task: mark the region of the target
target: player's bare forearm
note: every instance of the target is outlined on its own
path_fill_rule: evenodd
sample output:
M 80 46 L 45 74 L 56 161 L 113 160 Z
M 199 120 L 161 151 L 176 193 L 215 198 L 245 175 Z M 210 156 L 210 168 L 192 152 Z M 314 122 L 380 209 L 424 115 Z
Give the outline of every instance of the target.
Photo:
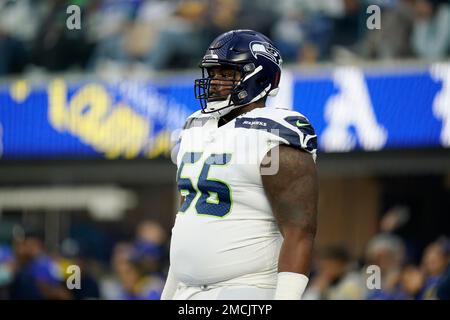
M 305 275 L 309 274 L 314 241 L 317 227 L 317 213 L 318 187 L 316 167 L 311 155 L 288 146 L 279 146 L 279 171 L 274 175 L 262 175 L 262 182 L 274 214 L 284 238 L 280 253 L 278 272 L 291 272 L 300 273 Z
M 285 230 L 290 227 L 283 227 L 284 240 L 280 252 L 278 264 L 278 272 L 292 272 L 309 275 L 310 268 L 310 264 L 312 257 L 312 253 L 314 241 L 314 235 L 306 230 L 306 232 L 301 230 L 297 227 L 291 228 L 294 230 Z

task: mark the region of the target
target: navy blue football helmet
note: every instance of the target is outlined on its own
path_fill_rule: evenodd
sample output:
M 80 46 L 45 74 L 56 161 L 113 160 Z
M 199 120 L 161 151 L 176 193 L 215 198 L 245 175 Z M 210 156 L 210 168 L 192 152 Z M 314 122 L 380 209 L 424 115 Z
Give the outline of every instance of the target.
M 233 30 L 220 35 L 212 42 L 201 61 L 200 66 L 202 70 L 202 79 L 195 79 L 195 97 L 200 101 L 202 112 L 207 113 L 217 112 L 222 116 L 234 109 L 257 101 L 269 95 L 273 96 L 277 94 L 280 80 L 282 59 L 279 51 L 275 47 L 270 39 L 258 32 L 250 30 Z M 211 79 L 210 72 L 211 68 L 222 68 L 233 69 L 240 73 L 239 80 L 221 79 L 213 78 L 227 84 L 228 88 L 227 93 L 221 96 L 211 89 Z

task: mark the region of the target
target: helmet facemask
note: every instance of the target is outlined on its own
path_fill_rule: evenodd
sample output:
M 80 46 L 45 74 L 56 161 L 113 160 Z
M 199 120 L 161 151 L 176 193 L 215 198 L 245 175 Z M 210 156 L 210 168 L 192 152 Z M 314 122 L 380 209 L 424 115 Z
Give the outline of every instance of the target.
M 245 106 L 267 97 L 276 95 L 280 79 L 282 59 L 279 52 L 267 37 L 253 30 L 232 30 L 217 37 L 210 45 L 200 64 L 204 78 L 195 80 L 195 96 L 200 102 L 202 113 L 216 113 L 221 116 L 239 107 Z M 239 74 L 240 78 L 222 79 L 216 75 L 212 77 L 208 72 L 209 68 L 235 68 Z M 216 79 L 220 84 L 221 90 L 217 91 L 213 90 Z
M 217 113 L 220 117 L 237 108 L 250 104 L 276 92 L 276 90 L 272 90 L 269 80 L 262 75 L 262 66 L 255 68 L 255 64 L 249 63 L 223 65 L 225 64 L 206 65 L 201 65 L 203 78 L 195 80 L 195 97 L 199 100 L 203 113 Z M 215 67 L 224 67 L 223 69 L 234 71 L 233 77 L 227 78 L 211 77 L 210 70 Z M 258 92 L 255 97 L 255 92 L 248 92 L 250 86 L 257 82 L 259 87 L 263 86 L 264 89 Z M 219 91 L 215 92 L 214 87 L 216 84 L 220 87 Z
M 244 76 L 241 65 L 212 65 L 210 66 L 201 66 L 202 70 L 202 78 L 195 80 L 195 96 L 200 102 L 203 113 L 217 113 L 221 116 L 242 105 L 237 105 L 235 97 L 240 96 L 242 97 L 240 85 Z M 226 76 L 221 75 L 224 71 L 225 69 L 229 74 Z M 230 75 L 229 71 L 233 71 Z

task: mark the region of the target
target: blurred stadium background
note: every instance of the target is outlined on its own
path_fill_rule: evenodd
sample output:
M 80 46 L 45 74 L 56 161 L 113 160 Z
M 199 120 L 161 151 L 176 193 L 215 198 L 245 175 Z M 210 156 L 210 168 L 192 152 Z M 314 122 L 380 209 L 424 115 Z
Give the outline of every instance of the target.
M 45 0 L 0 0 L 0 299 L 159 299 L 168 263 L 168 240 L 178 201 L 175 180 L 176 167 L 171 160 L 171 143 L 188 115 L 199 108 L 193 96 L 193 80 L 200 72 L 195 68 L 205 49 L 215 36 L 230 29 L 245 28 L 257 30 L 271 37 L 282 52 L 285 64 L 280 94 L 269 104 L 298 110 L 311 120 L 319 136 L 320 211 L 315 263 L 306 299 L 424 299 L 449 298 L 450 209 L 450 4 L 444 0 L 288 0 L 284 1 L 202 0 Z M 81 290 L 66 290 L 64 279 L 70 275 L 65 268 L 72 264 L 80 265 L 82 273 Z M 366 265 L 380 265 L 382 277 L 382 290 L 367 290 Z M 81 30 L 67 30 L 68 5 L 78 5 L 81 9 Z M 368 5 L 381 7 L 381 30 L 367 30 Z

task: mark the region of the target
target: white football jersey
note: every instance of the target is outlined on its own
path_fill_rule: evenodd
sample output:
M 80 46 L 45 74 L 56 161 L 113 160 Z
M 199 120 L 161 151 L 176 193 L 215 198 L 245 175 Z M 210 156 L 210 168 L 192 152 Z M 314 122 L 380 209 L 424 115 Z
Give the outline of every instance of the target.
M 173 227 L 170 254 L 171 270 L 178 280 L 188 285 L 209 285 L 219 283 L 253 285 L 264 287 L 275 287 L 279 252 L 282 241 L 282 237 L 280 233 L 262 184 L 261 174 L 275 174 L 277 170 L 276 164 L 269 167 L 260 168 L 262 160 L 271 149 L 282 143 L 309 152 L 315 159 L 317 140 L 314 130 L 306 117 L 297 112 L 284 109 L 270 108 L 256 108 L 219 127 L 217 117 L 199 112 L 195 113 L 188 118 L 181 136 L 177 158 L 177 178 L 178 188 L 185 200 L 178 213 Z M 277 154 L 271 154 L 271 159 L 276 160 Z

